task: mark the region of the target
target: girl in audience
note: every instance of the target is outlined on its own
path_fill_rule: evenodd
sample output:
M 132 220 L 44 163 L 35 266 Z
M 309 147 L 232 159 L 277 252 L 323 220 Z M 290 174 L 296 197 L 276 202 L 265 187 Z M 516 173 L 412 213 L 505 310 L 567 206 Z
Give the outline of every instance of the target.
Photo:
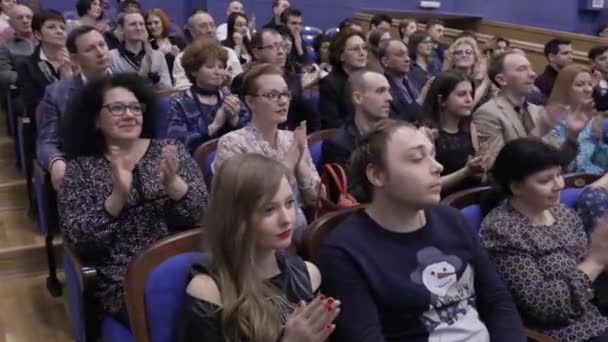
M 486 62 L 478 47 L 477 42 L 472 37 L 463 37 L 456 40 L 445 53 L 444 70 L 450 70 L 454 69 L 462 72 L 475 83 L 475 91 L 473 100 L 474 106 L 478 106 L 484 103 L 492 97 L 492 89 L 491 82 L 487 74 Z
M 490 60 L 499 56 L 505 52 L 510 48 L 510 41 L 502 37 L 494 37 L 493 39 L 487 42 L 484 51 L 488 60 Z
M 66 23 L 66 31 L 68 34 L 76 27 L 80 26 L 85 25 L 97 28 L 102 33 L 107 30 L 107 20 L 100 20 L 102 16 L 102 9 L 100 0 L 78 0 L 76 4 L 76 10 L 79 18 L 75 20 L 71 20 Z
M 483 202 L 482 209 L 484 213 L 498 204 L 484 219 L 480 232 L 481 240 L 497 267 L 512 294 L 526 325 L 530 328 L 541 331 L 559 341 L 608 341 L 608 321 L 592 302 L 593 296 L 592 284 L 608 263 L 608 252 L 605 246 L 608 224 L 604 222 L 598 226 L 589 243 L 580 220 L 574 211 L 559 203 L 560 193 L 564 186 L 562 170 L 567 161 L 559 150 L 537 138 L 521 138 L 507 143 L 497 156 L 492 172 L 493 179 L 496 183 L 496 194 L 504 194 L 506 201 L 500 195 Z
M 380 63 L 379 58 L 379 54 L 378 49 L 381 42 L 390 40 L 391 38 L 390 32 L 386 30 L 378 28 L 374 30 L 369 34 L 368 41 L 368 55 L 367 68 L 374 71 L 384 74 L 384 69 Z
M 168 16 L 161 8 L 154 8 L 146 13 L 145 20 L 151 46 L 154 50 L 158 50 L 164 53 L 168 66 L 169 70 L 173 70 L 173 67 L 176 57 L 186 45 L 185 41 L 177 35 L 170 35 L 170 21 Z
M 212 165 L 214 174 L 226 159 L 236 154 L 247 153 L 256 153 L 261 154 L 283 163 L 290 172 L 290 179 L 294 189 L 297 206 L 297 219 L 296 228 L 304 226 L 306 221 L 301 205 L 313 206 L 316 202 L 320 184 L 320 178 L 314 165 L 307 146 L 305 121 L 293 131 L 279 130 L 278 126 L 287 120 L 287 116 L 291 95 L 280 69 L 268 64 L 261 64 L 251 69 L 244 77 L 241 96 L 244 98 L 252 116 L 251 123 L 243 128 L 229 133 L 221 137 L 218 144 L 217 153 Z
M 578 136 L 579 149 L 575 160 L 569 167 L 569 171 L 599 174 L 605 174 L 607 165 L 605 161 L 608 160 L 608 147 L 603 138 L 603 127 L 604 115 L 595 115 L 593 108 L 593 81 L 589 68 L 579 64 L 572 64 L 563 68 L 559 73 L 547 105 L 548 110 L 552 110 L 558 114 L 572 110 L 583 113 L 591 119 L 587 125 Z M 564 125 L 560 124 L 554 132 L 560 141 L 565 140 L 565 132 Z
M 430 78 L 434 77 L 438 73 L 442 70 L 442 62 L 436 57 L 434 57 L 433 46 L 433 41 L 430 35 L 425 31 L 420 30 L 413 33 L 409 40 L 408 49 L 410 53 L 411 63 L 410 71 L 408 74 L 409 84 L 419 93 L 420 93 Z
M 234 12 L 228 16 L 227 28 L 227 38 L 221 42 L 223 46 L 233 49 L 239 58 L 240 64 L 245 64 L 252 61 L 252 48 L 250 39 L 249 22 L 247 16 L 242 13 Z
M 490 165 L 491 159 L 487 153 L 480 154 L 475 128 L 471 120 L 471 114 L 474 107 L 473 96 L 475 88 L 472 81 L 459 71 L 447 71 L 438 74 L 431 85 L 422 110 L 423 123 L 428 127 L 435 130 L 435 136 L 436 160 L 443 166 L 442 177 L 442 195 L 444 196 L 456 191 L 481 185 L 482 179 Z
M 330 60 L 332 67 L 331 73 L 326 77 L 320 80 L 319 85 L 320 100 L 319 105 L 319 109 L 321 116 L 321 125 L 322 129 L 336 128 L 342 125 L 352 114 L 351 107 L 348 100 L 348 96 L 346 86 L 349 74 L 355 71 L 365 68 L 367 61 L 367 56 L 368 52 L 365 37 L 362 33 L 350 30 L 346 30 L 338 33 L 329 48 Z
M 330 61 L 329 49 L 331 44 L 332 40 L 328 35 L 324 34 L 319 34 L 313 41 L 313 48 L 317 57 L 316 62 L 321 70 L 321 78 L 325 77 L 332 71 L 332 67 Z
M 209 258 L 194 265 L 192 271 L 193 276 L 187 288 L 187 296 L 178 323 L 178 341 L 204 341 L 208 342 L 231 341 L 294 341 L 323 342 L 336 329 L 332 322 L 340 311 L 340 301 L 313 294 L 318 291 L 322 277 L 316 266 L 284 251 L 291 243 L 296 214 L 296 203 L 290 182 L 291 171 L 279 162 L 258 154 L 244 153 L 229 158 L 222 164 L 213 180 L 211 199 L 203 224 Z
M 399 25 L 399 33 L 401 38 L 403 42 L 407 45 L 409 44 L 409 39 L 413 34 L 413 33 L 417 31 L 417 21 L 414 19 L 402 19 Z
M 183 53 L 182 64 L 187 76 L 192 84 L 191 88 L 180 92 L 172 98 L 169 111 L 168 136 L 184 143 L 188 151 L 193 154 L 197 147 L 209 140 L 219 137 L 230 131 L 243 127 L 249 120 L 249 114 L 237 96 L 222 89 L 222 85 L 226 77 L 227 52 L 218 42 L 199 40 L 189 45 Z
M 176 230 L 191 229 L 197 224 L 207 201 L 207 191 L 199 168 L 180 142 L 153 138 L 156 114 L 156 96 L 141 78 L 133 74 L 117 74 L 111 77 L 91 81 L 73 97 L 62 124 L 64 147 L 68 160 L 63 184 L 58 193 L 58 206 L 60 225 L 64 240 L 86 263 L 93 266 L 98 274 L 94 296 L 105 312 L 128 326 L 128 316 L 125 304 L 123 282 L 128 265 L 132 258 L 148 246 L 170 235 Z

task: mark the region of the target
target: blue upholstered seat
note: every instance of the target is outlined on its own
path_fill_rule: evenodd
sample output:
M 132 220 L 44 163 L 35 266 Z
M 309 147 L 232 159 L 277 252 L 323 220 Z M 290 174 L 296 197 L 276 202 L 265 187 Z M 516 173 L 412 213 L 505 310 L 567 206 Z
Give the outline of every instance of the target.
M 322 152 L 323 140 L 321 140 L 314 143 L 309 146 L 310 153 L 314 164 L 319 173 L 322 169 Z

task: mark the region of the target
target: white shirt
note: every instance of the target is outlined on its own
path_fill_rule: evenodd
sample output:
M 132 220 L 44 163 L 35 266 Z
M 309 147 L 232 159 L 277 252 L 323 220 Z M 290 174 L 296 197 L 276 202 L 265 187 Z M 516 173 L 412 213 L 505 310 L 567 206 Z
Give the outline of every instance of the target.
M 183 54 L 182 52 L 176 56 L 172 72 L 175 83 L 174 89 L 181 90 L 187 89 L 191 87 L 191 83 L 187 77 L 184 69 L 181 62 Z M 243 69 L 239 61 L 239 59 L 234 50 L 226 47 L 222 47 L 228 52 L 227 68 L 232 78 L 233 78 L 243 72 Z
M 227 23 L 223 23 L 216 28 L 216 35 L 219 42 L 220 40 L 220 42 L 226 39 L 227 37 Z

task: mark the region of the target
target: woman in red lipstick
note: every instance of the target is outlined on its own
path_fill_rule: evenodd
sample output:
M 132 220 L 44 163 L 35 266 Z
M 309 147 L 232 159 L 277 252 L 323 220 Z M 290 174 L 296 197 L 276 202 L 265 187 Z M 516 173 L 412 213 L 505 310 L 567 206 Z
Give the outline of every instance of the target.
M 321 276 L 316 266 L 303 260 L 297 256 L 287 255 L 283 250 L 291 244 L 291 237 L 296 218 L 294 194 L 289 182 L 290 172 L 285 166 L 267 157 L 258 154 L 247 153 L 236 155 L 226 160 L 219 169 L 213 180 L 211 199 L 203 223 L 209 257 L 193 267 L 191 280 L 187 288 L 187 296 L 178 325 L 178 341 L 274 341 L 291 342 L 295 341 L 318 342 L 325 341 L 335 328 L 332 322 L 340 311 L 340 303 L 332 298 L 314 295 L 320 286 Z

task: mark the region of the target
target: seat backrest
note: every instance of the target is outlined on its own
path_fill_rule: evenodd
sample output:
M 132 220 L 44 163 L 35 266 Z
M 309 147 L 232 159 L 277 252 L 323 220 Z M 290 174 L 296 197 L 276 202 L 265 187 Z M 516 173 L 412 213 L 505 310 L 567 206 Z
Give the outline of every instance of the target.
M 602 175 L 583 173 L 573 173 L 564 175 L 565 188 L 578 188 L 583 187 L 589 185 L 599 179 Z
M 320 28 L 309 26 L 304 26 L 302 29 L 301 34 L 303 35 L 307 35 L 316 36 L 322 34 L 323 32 Z
M 308 143 L 311 156 L 314 163 L 316 167 L 318 172 L 321 172 L 322 166 L 322 149 L 323 141 L 334 135 L 339 129 L 328 129 L 326 130 L 322 130 L 309 134 L 307 138 Z
M 477 204 L 472 204 L 461 209 L 460 211 L 469 223 L 472 228 L 473 228 L 475 233 L 478 233 L 481 226 L 482 220 L 483 219 L 481 211 L 481 207 Z
M 578 199 L 580 195 L 583 191 L 585 189 L 581 188 L 566 188 L 561 192 L 560 197 L 560 202 L 570 208 L 574 208 Z
M 457 192 L 448 196 L 441 201 L 441 203 L 451 206 L 457 209 L 461 209 L 474 204 L 479 204 L 481 201 L 481 197 L 492 188 L 488 186 L 478 187 Z
M 196 149 L 193 155 L 194 160 L 196 161 L 202 171 L 205 182 L 208 188 L 212 185 L 211 184 L 213 173 L 211 166 L 215 157 L 219 138 L 217 138 L 206 142 L 200 146 Z
M 200 229 L 194 229 L 167 238 L 154 244 L 133 259 L 128 266 L 125 284 L 125 292 L 131 330 L 136 341 L 149 342 L 149 341 L 160 342 L 171 341 L 173 332 L 173 322 L 183 300 L 188 276 L 188 271 L 193 262 L 202 255 L 202 237 Z
M 155 138 L 164 138 L 167 136 L 168 124 L 168 114 L 170 107 L 171 98 L 166 96 L 157 97 L 158 101 L 157 116 L 156 124 L 157 124 L 155 132 Z
M 325 33 L 325 34 L 331 38 L 335 38 L 333 37 L 339 32 L 339 28 L 335 27 L 337 28 L 331 28 L 326 30 Z
M 358 210 L 364 208 L 363 204 L 338 210 L 329 213 L 323 216 L 303 229 L 305 229 L 301 234 L 301 243 L 298 243 L 305 247 L 305 254 L 304 258 L 316 264 L 319 264 L 319 252 L 321 243 L 328 234 L 348 216 Z

